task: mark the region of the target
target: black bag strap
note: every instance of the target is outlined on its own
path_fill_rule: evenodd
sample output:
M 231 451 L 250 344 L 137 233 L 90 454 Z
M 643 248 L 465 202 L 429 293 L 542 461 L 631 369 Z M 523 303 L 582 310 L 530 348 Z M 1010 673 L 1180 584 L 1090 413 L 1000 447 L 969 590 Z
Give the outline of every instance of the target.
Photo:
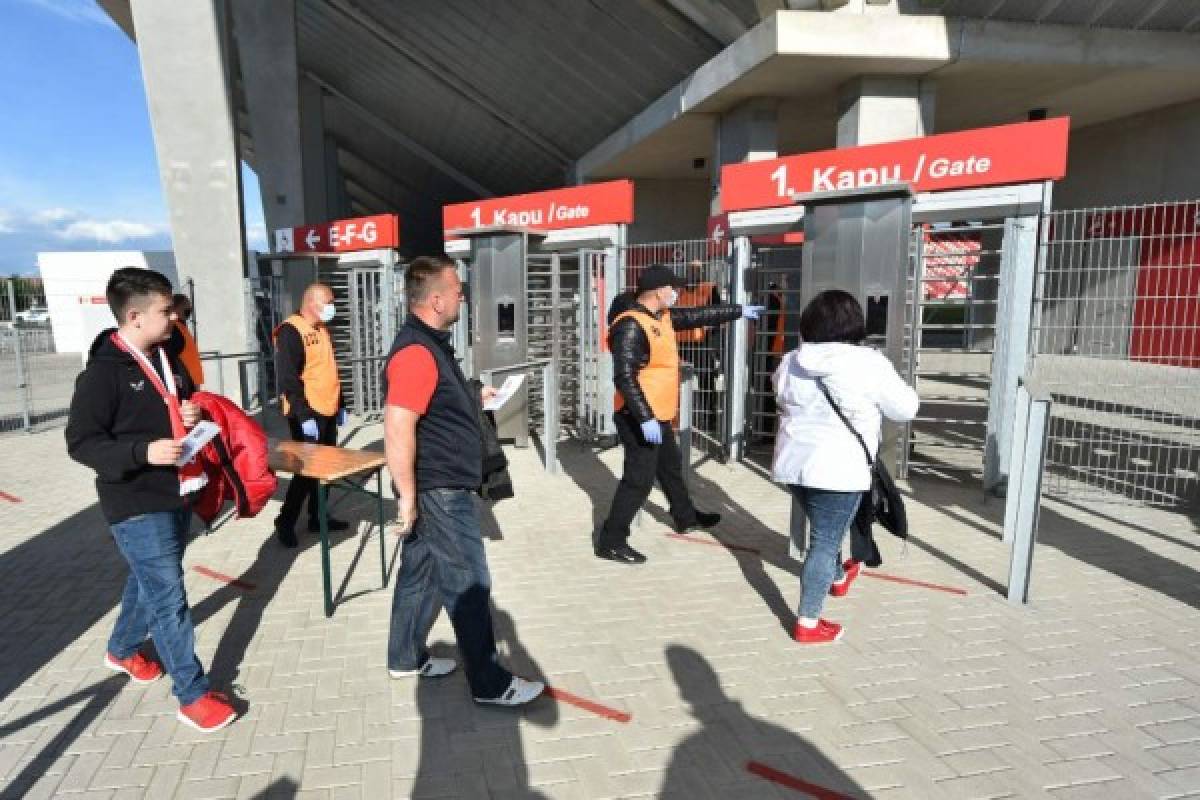
M 862 448 L 868 464 L 868 467 L 873 469 L 874 463 L 867 446 L 861 435 L 850 423 L 838 405 L 833 399 L 823 381 L 818 378 L 816 382 L 821 391 L 836 414 L 839 418 L 855 437 Z

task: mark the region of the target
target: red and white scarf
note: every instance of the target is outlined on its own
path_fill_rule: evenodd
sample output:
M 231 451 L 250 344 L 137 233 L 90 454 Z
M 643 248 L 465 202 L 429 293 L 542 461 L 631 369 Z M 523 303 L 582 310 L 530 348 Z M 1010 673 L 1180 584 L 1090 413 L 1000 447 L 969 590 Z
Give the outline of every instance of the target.
M 171 426 L 173 439 L 178 440 L 187 435 L 187 430 L 184 426 L 175 378 L 168 359 L 162 348 L 157 348 L 164 376 L 169 376 L 166 385 L 152 366 L 146 355 L 138 348 L 130 343 L 118 332 L 114 332 L 110 338 L 116 347 L 133 356 L 147 378 L 166 404 Z M 181 495 L 186 495 L 198 490 L 206 485 L 208 479 L 197 459 L 194 459 L 178 468 Z

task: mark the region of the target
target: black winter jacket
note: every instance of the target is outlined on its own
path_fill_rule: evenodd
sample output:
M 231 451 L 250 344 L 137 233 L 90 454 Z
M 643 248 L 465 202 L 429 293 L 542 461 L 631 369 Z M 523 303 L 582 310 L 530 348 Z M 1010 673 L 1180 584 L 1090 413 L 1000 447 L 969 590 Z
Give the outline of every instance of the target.
M 147 463 L 147 446 L 154 440 L 173 437 L 167 407 L 133 356 L 112 344 L 111 336 L 115 329 L 109 329 L 98 335 L 90 349 L 87 365 L 77 378 L 65 434 L 68 452 L 71 458 L 97 472 L 95 482 L 102 512 L 111 524 L 140 514 L 175 510 L 183 507 L 186 499 L 179 494 L 178 470 L 173 466 L 154 466 Z M 187 373 L 167 348 L 172 371 L 182 399 L 191 396 L 194 388 Z M 159 366 L 157 355 L 148 354 L 155 369 Z
M 609 345 L 613 360 L 613 377 L 615 389 L 625 398 L 625 410 L 632 414 L 639 424 L 655 417 L 637 379 L 637 375 L 649 362 L 649 343 L 640 325 L 635 319 L 626 317 L 611 325 L 609 332 Z M 742 305 L 713 305 L 709 306 L 669 309 L 672 326 L 676 330 L 719 325 L 738 319 L 742 313 Z M 649 314 L 646 308 L 635 302 L 623 310 L 636 310 Z M 615 315 L 610 310 L 610 319 Z

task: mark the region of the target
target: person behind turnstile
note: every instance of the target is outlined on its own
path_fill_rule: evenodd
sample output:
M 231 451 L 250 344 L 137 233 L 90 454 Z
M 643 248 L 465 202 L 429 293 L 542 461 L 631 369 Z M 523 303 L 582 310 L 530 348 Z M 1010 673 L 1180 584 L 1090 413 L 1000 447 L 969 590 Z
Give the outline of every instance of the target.
M 703 326 L 696 328 L 677 331 L 677 342 L 682 345 L 694 345 L 685 353 L 693 368 L 698 392 L 702 399 L 694 408 L 694 421 L 697 428 L 710 433 L 716 432 L 720 407 L 717 391 L 722 382 L 717 379 L 723 372 L 720 330 L 714 326 Z M 721 305 L 722 299 L 717 283 L 706 279 L 704 265 L 699 259 L 688 262 L 686 274 L 686 284 L 680 289 L 677 304 L 681 308 Z
M 334 293 L 326 284 L 314 283 L 305 289 L 299 311 L 282 322 L 273 333 L 277 382 L 281 396 L 281 405 L 294 441 L 336 445 L 338 427 L 346 422 L 344 400 L 331 338 L 327 325 L 335 316 Z M 280 542 L 286 547 L 293 548 L 298 544 L 294 529 L 304 503 L 308 503 L 308 530 L 312 532 L 320 531 L 317 480 L 294 475 L 275 523 L 275 530 Z M 328 531 L 343 531 L 349 528 L 348 522 L 328 517 Z
M 543 692 L 545 684 L 513 675 L 499 663 L 489 602 L 491 582 L 481 530 L 481 487 L 485 473 L 481 403 L 495 396 L 496 389 L 484 386 L 477 395 L 461 371 L 455 356 L 450 329 L 458 321 L 464 295 L 454 262 L 444 256 L 415 258 L 404 274 L 407 316 L 390 349 L 383 374 L 385 451 L 398 503 L 401 527 L 407 531 L 393 597 L 387 653 L 387 668 L 392 678 L 445 676 L 456 668 L 455 660 L 431 656 L 425 644 L 428 634 L 443 606 L 450 618 L 475 702 L 511 706 L 527 704 Z
M 862 498 L 871 486 L 870 460 L 877 457 L 883 415 L 894 421 L 912 420 L 919 406 L 916 392 L 901 378 L 885 355 L 863 344 L 867 327 L 860 302 L 843 290 L 826 290 L 815 296 L 799 317 L 801 345 L 787 354 L 773 376 L 779 419 L 772 469 L 773 480 L 784 483 L 803 506 L 809 530 L 809 543 L 801 578 L 802 588 L 794 639 L 801 644 L 830 643 L 842 637 L 842 625 L 820 618 L 826 595 L 845 596 L 862 567 L 858 561 L 841 561 L 840 548 Z
M 715 527 L 721 515 L 695 509 L 683 480 L 681 456 L 670 422 L 678 412 L 679 390 L 679 356 L 675 331 L 723 324 L 741 317 L 756 318 L 761 306 L 721 305 L 696 308 L 674 308 L 683 281 L 664 266 L 655 264 L 644 271 L 638 279 L 636 303 L 616 316 L 608 331 L 616 391 L 614 420 L 624 451 L 624 467 L 608 516 L 593 540 L 595 556 L 625 564 L 643 564 L 645 556 L 628 545 L 629 527 L 636 513 L 645 502 L 657 477 L 669 502 L 676 531 Z
M 186 323 L 191 319 L 193 309 L 191 299 L 187 294 L 178 293 L 173 295 L 172 302 L 175 317 L 170 338 L 166 346 L 169 353 L 175 356 L 180 363 L 187 371 L 197 390 L 204 385 L 204 371 L 197 344 Z

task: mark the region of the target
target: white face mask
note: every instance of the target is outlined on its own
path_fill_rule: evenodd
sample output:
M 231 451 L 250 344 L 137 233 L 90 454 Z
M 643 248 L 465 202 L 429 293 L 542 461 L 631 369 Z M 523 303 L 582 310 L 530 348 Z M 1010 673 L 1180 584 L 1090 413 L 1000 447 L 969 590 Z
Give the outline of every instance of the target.
M 322 308 L 319 314 L 320 321 L 327 323 L 333 320 L 337 311 L 333 304 L 325 304 Z
M 668 297 L 665 302 L 666 307 L 673 307 L 677 303 L 678 299 L 678 292 L 676 289 L 672 288 Z

